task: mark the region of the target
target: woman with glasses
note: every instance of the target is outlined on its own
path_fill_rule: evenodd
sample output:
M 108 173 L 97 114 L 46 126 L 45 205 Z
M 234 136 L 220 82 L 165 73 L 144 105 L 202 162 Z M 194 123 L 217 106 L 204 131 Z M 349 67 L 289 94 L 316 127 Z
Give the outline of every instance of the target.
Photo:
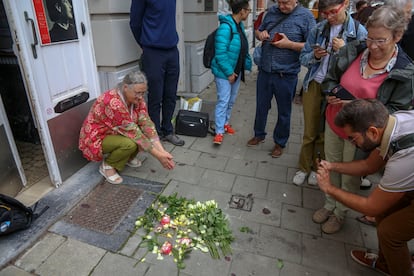
M 145 151 L 156 157 L 163 167 L 167 169 L 173 169 L 175 165 L 172 155 L 163 148 L 156 131 L 154 124 L 149 117 L 144 97 L 147 90 L 147 80 L 145 76 L 142 72 L 137 71 L 127 74 L 118 86 L 100 95 L 92 106 L 88 115 L 84 122 L 80 132 L 79 143 L 79 149 L 82 151 L 85 158 L 91 161 L 102 161 L 99 171 L 110 184 L 121 184 L 124 179 L 117 173 L 123 170 L 126 165 L 130 167 L 141 167 L 141 162 L 137 157 L 138 151 Z
M 318 153 L 324 158 L 324 144 L 323 131 L 320 126 L 321 122 L 321 109 L 323 104 L 324 98 L 321 88 L 321 84 L 325 77 L 331 55 L 335 53 L 349 41 L 366 39 L 367 30 L 360 24 L 355 23 L 354 19 L 347 13 L 348 0 L 321 0 L 319 3 L 319 15 L 325 19 L 315 26 L 307 38 L 307 42 L 301 52 L 300 57 L 301 64 L 309 69 L 303 81 L 303 88 L 304 92 L 302 96 L 304 119 L 304 131 L 299 162 L 299 171 L 297 171 L 293 179 L 294 185 L 301 185 L 305 182 L 306 178 L 309 185 L 317 185 L 316 176 L 317 164 L 315 163 Z
M 239 91 L 240 81 L 245 81 L 244 74 L 246 70 L 251 71 L 252 63 L 251 58 L 248 52 L 248 43 L 243 23 L 241 22 L 247 19 L 251 11 L 248 0 L 231 0 L 229 3 L 233 14 L 219 16 L 220 25 L 216 32 L 215 43 L 215 56 L 212 61 L 211 69 L 214 76 L 217 90 L 217 100 L 215 110 L 215 135 L 213 143 L 219 146 L 222 142 L 224 133 L 231 135 L 235 134 L 235 131 L 230 124 L 230 120 L 232 109 Z
M 403 11 L 387 6 L 383 6 L 374 11 L 366 23 L 368 33 L 366 41 L 357 41 L 351 42 L 339 50 L 338 54 L 331 59 L 328 72 L 322 84 L 322 91 L 330 91 L 339 84 L 356 98 L 378 98 L 388 109 L 392 113 L 398 110 L 412 109 L 412 105 L 414 81 L 414 65 L 411 60 L 398 44 L 407 26 Z M 355 150 L 354 140 L 349 141 L 343 130 L 333 123 L 336 115 L 348 101 L 332 96 L 327 96 L 328 105 L 326 109 L 325 138 L 325 152 L 326 160 L 330 162 L 348 162 L 354 160 Z M 326 196 L 324 207 L 316 211 L 313 217 L 314 221 L 320 223 L 332 222 L 328 232 L 322 225 L 322 230 L 326 233 L 334 233 L 340 230 L 344 222 L 344 218 L 347 208 L 333 198 Z M 359 188 L 360 181 L 359 177 L 342 175 L 331 171 L 330 176 L 333 184 L 355 194 Z M 380 168 L 373 168 L 374 172 Z

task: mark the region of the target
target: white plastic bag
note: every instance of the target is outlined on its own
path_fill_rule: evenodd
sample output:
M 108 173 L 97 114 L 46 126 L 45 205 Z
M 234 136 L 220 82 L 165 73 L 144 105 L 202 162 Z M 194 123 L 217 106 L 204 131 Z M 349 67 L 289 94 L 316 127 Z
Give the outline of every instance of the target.
M 202 104 L 202 99 L 195 97 L 187 99 L 186 99 L 182 97 L 180 99 L 180 109 L 185 110 L 189 110 L 193 111 L 200 112 Z

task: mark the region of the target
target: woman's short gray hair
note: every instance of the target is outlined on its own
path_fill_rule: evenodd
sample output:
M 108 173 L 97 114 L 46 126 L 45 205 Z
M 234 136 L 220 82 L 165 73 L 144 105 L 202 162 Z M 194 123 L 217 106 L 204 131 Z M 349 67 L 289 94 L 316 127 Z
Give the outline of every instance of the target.
M 395 7 L 385 5 L 380 7 L 374 11 L 368 19 L 366 25 L 366 29 L 373 28 L 383 27 L 391 31 L 394 37 L 398 34 L 403 34 L 407 27 L 407 23 L 404 16 L 404 11 L 400 9 L 396 9 Z
M 147 79 L 145 75 L 142 71 L 133 71 L 124 76 L 123 80 L 120 85 L 126 84 L 129 85 L 139 84 L 143 83 L 147 83 Z
M 413 1 L 411 0 L 385 0 L 384 3 L 384 5 L 388 5 L 393 7 L 402 9 L 403 8 L 408 4 Z

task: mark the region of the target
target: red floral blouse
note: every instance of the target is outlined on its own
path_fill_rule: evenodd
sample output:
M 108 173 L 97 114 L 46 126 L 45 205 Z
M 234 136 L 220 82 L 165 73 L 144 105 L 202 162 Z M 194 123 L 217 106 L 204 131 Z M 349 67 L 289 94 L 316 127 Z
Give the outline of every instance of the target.
M 145 101 L 142 99 L 138 105 L 133 105 L 129 111 L 117 89 L 113 89 L 104 93 L 97 98 L 84 122 L 80 131 L 79 144 L 79 148 L 82 152 L 84 157 L 91 161 L 100 161 L 103 159 L 102 146 L 103 139 L 108 135 L 114 135 L 118 134 L 130 138 L 136 142 L 140 149 L 148 151 L 153 147 L 152 142 L 159 140 L 155 127 L 148 114 Z

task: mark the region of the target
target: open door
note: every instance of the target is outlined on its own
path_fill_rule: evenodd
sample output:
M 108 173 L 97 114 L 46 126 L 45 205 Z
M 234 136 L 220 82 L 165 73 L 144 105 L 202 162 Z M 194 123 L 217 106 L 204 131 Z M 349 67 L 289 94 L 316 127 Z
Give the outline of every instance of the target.
M 1 96 L 0 97 L 0 141 L 2 141 L 0 148 L 0 162 L 1 166 L 0 175 L 2 182 L 0 186 L 0 193 L 9 195 L 10 196 L 14 196 L 18 191 L 19 187 L 26 185 L 26 177 L 25 177 L 21 161 L 19 157 L 16 145 L 14 141 L 13 135 L 9 125 L 5 110 Z
M 39 135 L 45 156 L 50 178 L 54 185 L 58 186 L 67 178 L 77 171 L 86 163 L 77 147 L 80 127 L 93 101 L 100 93 L 97 69 L 94 56 L 87 1 L 55 0 L 3 0 L 4 5 L 13 41 L 13 51 L 18 60 L 28 100 Z M 66 16 L 70 21 L 64 21 L 58 16 Z

